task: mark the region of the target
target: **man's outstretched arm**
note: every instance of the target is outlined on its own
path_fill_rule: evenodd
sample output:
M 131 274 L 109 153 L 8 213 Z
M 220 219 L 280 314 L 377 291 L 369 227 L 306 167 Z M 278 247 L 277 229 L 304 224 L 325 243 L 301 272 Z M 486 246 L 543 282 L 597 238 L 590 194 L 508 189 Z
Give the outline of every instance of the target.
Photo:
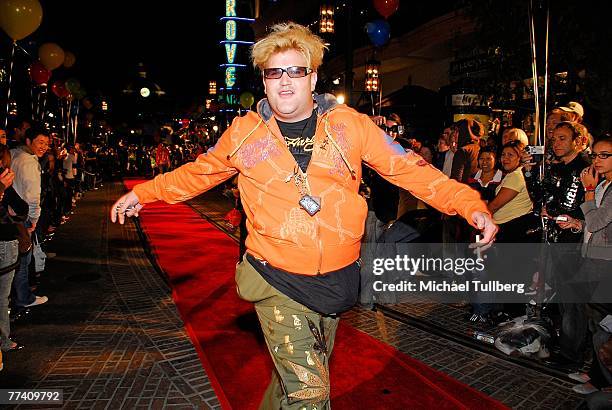
M 479 193 L 466 185 L 450 179 L 419 156 L 411 151 L 407 153 L 400 145 L 396 143 L 381 130 L 368 118 L 364 116 L 363 126 L 364 130 L 362 145 L 363 160 L 383 177 L 390 182 L 409 191 L 418 198 L 429 204 L 444 213 L 451 215 L 458 214 L 465 218 L 471 225 L 483 232 L 483 237 L 480 242 L 482 245 L 489 244 L 494 238 L 498 228 L 493 222 L 485 203 L 481 199 Z
M 186 164 L 171 172 L 159 175 L 152 180 L 135 186 L 133 190 L 119 198 L 110 209 L 110 217 L 112 222 L 124 223 L 126 217 L 137 216 L 144 204 L 160 200 L 173 204 L 190 199 L 208 190 L 233 176 L 238 172 L 231 164 L 227 157 L 231 147 L 231 142 L 227 130 L 217 144 L 206 153 L 201 155 L 194 161 Z

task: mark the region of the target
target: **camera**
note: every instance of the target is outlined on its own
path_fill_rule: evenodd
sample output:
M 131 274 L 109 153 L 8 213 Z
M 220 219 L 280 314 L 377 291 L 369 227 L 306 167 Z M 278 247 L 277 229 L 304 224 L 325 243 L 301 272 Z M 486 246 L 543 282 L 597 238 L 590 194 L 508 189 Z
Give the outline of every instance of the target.
M 531 155 L 544 155 L 544 147 L 542 146 L 526 146 L 525 149 L 525 151 Z
M 524 151 L 532 156 L 532 162 L 535 163 L 540 163 L 544 158 L 544 146 L 526 146 Z

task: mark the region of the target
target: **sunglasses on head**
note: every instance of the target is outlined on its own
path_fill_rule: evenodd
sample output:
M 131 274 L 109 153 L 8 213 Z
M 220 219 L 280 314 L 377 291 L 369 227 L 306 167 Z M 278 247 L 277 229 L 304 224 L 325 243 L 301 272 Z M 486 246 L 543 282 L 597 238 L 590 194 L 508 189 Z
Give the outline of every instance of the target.
M 299 78 L 304 77 L 312 72 L 313 70 L 307 67 L 295 66 L 284 68 L 267 68 L 263 70 L 264 78 L 269 79 L 278 79 L 282 77 L 283 73 L 287 73 L 290 78 Z

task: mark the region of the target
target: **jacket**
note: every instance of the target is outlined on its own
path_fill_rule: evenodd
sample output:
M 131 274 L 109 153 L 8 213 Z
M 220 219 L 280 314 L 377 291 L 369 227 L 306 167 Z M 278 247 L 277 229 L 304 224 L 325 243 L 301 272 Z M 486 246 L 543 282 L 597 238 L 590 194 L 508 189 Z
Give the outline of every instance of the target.
M 320 197 L 321 209 L 312 217 L 299 206 L 301 195 L 294 181 L 297 164 L 287 146 L 266 98 L 257 104 L 257 111 L 235 118 L 214 147 L 193 162 L 134 187 L 134 191 L 142 204 L 158 200 L 173 203 L 190 199 L 239 173 L 238 186 L 245 211 L 248 234 L 246 245 L 249 253 L 277 268 L 299 274 L 314 275 L 341 269 L 359 259 L 360 243 L 368 210 L 365 200 L 358 194 L 362 161 L 390 182 L 406 189 L 419 198 L 448 214 L 460 214 L 470 220 L 474 211 L 489 212 L 477 193 L 467 186 L 451 180 L 414 153 L 407 152 L 380 129 L 367 116 L 336 102 L 334 96 L 327 95 L 315 95 L 317 107 L 317 123 L 311 160 L 307 170 L 310 195 Z
M 455 153 L 452 162 L 452 167 L 450 177 L 460 182 L 467 183 L 471 176 L 475 174 L 478 169 L 478 158 L 480 147 L 478 143 L 470 143 L 458 149 Z
M 15 174 L 15 178 L 13 182 L 13 186 L 18 195 L 27 202 L 29 207 L 28 218 L 32 224 L 36 223 L 40 217 L 41 209 L 40 203 L 41 197 L 41 167 L 37 156 L 26 146 L 21 146 L 11 150 L 11 168 Z
M 583 243 L 582 248 L 582 256 L 590 258 L 612 260 L 612 185 L 606 189 L 600 207 L 596 207 L 595 201 L 587 201 L 581 204 L 580 208 L 584 214 L 585 223 L 583 229 L 592 233 L 587 243 Z
M 0 241 L 11 241 L 17 239 L 19 234 L 17 224 L 22 223 L 27 219 L 29 209 L 27 203 L 21 199 L 12 186 L 5 189 L 0 182 L 0 192 L 4 193 L 2 200 L 0 202 Z M 13 210 L 13 214 L 9 213 L 9 208 Z

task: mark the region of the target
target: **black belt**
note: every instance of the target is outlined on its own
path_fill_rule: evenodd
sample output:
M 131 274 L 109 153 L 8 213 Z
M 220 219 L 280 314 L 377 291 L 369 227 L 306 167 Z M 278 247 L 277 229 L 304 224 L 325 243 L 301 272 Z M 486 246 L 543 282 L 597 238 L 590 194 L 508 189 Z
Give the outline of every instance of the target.
M 16 262 L 6 267 L 0 268 L 0 276 L 2 276 L 14 270 L 18 267 L 20 262 L 19 257 Z

